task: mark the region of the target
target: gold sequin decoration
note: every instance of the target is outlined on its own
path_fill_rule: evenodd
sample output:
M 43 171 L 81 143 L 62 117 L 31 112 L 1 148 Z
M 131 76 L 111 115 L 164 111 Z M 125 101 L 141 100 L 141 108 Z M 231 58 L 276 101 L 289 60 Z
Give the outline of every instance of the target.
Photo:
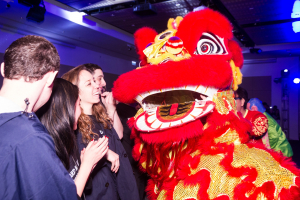
M 190 198 L 198 199 L 197 196 L 198 191 L 200 187 L 200 184 L 192 185 L 184 185 L 183 181 L 179 181 L 179 182 L 176 186 L 173 193 L 173 200 L 182 200 Z
M 220 194 L 225 194 L 227 195 L 231 198 L 229 199 L 233 198 L 233 188 L 238 184 L 241 182 L 241 178 L 237 178 L 229 176 L 228 175 L 228 174 L 220 164 L 221 160 L 224 158 L 224 154 L 220 154 L 216 155 L 202 155 L 200 159 L 201 159 L 200 163 L 196 169 L 191 169 L 191 176 L 195 174 L 201 170 L 202 169 L 206 169 L 210 172 L 211 182 L 208 190 L 208 194 L 211 199 L 215 198 Z
M 295 180 L 296 176 L 291 172 L 285 168 L 284 168 L 267 152 L 263 150 L 255 148 L 250 148 L 246 145 L 236 145 L 235 148 L 235 152 L 232 164 L 235 167 L 239 167 L 247 165 L 250 167 L 253 167 L 257 169 L 258 174 L 257 178 L 254 183 L 256 186 L 260 186 L 264 183 L 271 180 L 275 183 L 277 189 L 275 195 L 276 199 L 278 196 L 278 192 L 283 188 L 289 189 L 291 185 L 295 185 Z
M 277 189 L 275 194 L 276 200 L 278 197 L 278 192 L 283 188 L 288 189 L 291 185 L 295 185 L 295 180 L 296 176 L 288 170 L 284 168 L 266 151 L 255 148 L 250 148 L 244 144 L 235 145 L 235 150 L 233 155 L 233 159 L 232 166 L 236 168 L 240 167 L 245 166 L 251 167 L 256 169 L 258 173 L 257 179 L 253 183 L 258 187 L 262 186 L 265 182 L 272 181 L 275 183 Z M 202 155 L 199 163 L 196 169 L 191 169 L 191 177 L 202 169 L 206 169 L 210 172 L 211 182 L 208 190 L 208 194 L 210 199 L 216 198 L 220 194 L 226 194 L 232 199 L 234 194 L 233 193 L 233 189 L 241 182 L 244 177 L 232 177 L 228 175 L 228 172 L 219 164 L 226 155 L 224 154 L 220 154 L 216 155 Z M 226 142 L 235 141 L 238 137 L 235 131 L 230 130 L 215 140 L 222 142 Z M 197 151 L 191 154 L 193 156 L 197 155 L 201 152 Z M 251 195 L 254 191 L 252 191 L 247 195 Z M 261 198 L 264 199 L 262 194 Z
M 220 114 L 227 114 L 229 113 L 229 109 L 225 106 L 225 103 L 223 97 L 226 97 L 231 107 L 232 105 L 233 110 L 236 111 L 236 109 L 234 97 L 234 92 L 232 90 L 228 90 L 228 91 L 219 92 L 214 95 L 213 97 L 213 101 L 216 105 L 216 107 L 215 107 Z
M 230 129 L 227 130 L 229 131 L 226 131 L 223 135 L 219 137 L 214 139 L 215 142 L 217 143 L 221 142 L 219 143 L 224 143 L 231 144 L 229 143 L 239 144 L 241 143 L 240 140 L 238 133 L 234 130 Z

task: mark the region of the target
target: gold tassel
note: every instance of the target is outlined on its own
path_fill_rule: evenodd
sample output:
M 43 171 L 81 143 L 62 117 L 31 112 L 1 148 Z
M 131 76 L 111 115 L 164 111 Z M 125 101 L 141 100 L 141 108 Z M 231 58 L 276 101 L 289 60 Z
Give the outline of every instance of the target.
M 236 67 L 233 60 L 232 61 L 231 59 L 230 64 L 232 70 L 233 76 L 233 82 L 232 87 L 235 92 L 238 88 L 238 84 L 239 86 L 242 82 L 242 74 L 239 67 Z

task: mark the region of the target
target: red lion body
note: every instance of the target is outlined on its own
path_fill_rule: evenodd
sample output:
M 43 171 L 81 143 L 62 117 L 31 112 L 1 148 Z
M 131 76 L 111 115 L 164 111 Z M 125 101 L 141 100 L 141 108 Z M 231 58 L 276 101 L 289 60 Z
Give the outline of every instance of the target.
M 151 178 L 148 183 L 147 190 L 149 199 L 221 200 L 236 199 L 240 200 L 247 199 L 300 199 L 300 172 L 290 160 L 275 152 L 268 150 L 261 146 L 248 143 L 248 133 L 251 129 L 251 125 L 236 113 L 233 91 L 241 82 L 240 69 L 243 63 L 242 53 L 237 43 L 232 40 L 232 28 L 228 20 L 219 13 L 208 9 L 193 12 L 182 18 L 171 19 L 168 24 L 168 29 L 160 34 L 149 28 L 143 28 L 137 31 L 135 35 L 137 49 L 143 66 L 120 76 L 114 85 L 113 92 L 116 99 L 125 103 L 139 102 L 142 106 L 135 117 L 128 122 L 132 128 L 132 137 L 135 141 L 133 152 L 134 159 L 138 160 L 141 170 L 148 173 Z

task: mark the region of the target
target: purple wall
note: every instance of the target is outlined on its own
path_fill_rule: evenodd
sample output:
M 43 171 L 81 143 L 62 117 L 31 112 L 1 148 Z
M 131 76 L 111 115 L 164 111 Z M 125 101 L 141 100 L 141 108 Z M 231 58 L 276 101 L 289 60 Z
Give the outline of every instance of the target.
M 277 61 L 274 63 L 250 64 L 245 64 L 241 71 L 245 80 L 249 77 L 258 77 L 271 76 L 271 101 L 270 105 L 277 105 L 279 110 L 281 111 L 281 84 L 276 84 L 273 80 L 277 78 L 281 77 L 281 70 L 286 69 L 290 70 L 290 75 L 299 74 L 300 70 L 299 69 L 299 57 L 287 57 L 283 58 L 277 58 Z M 299 106 L 299 87 L 292 83 L 289 92 L 289 115 L 290 123 L 289 121 L 290 137 L 291 140 L 299 140 L 299 131 L 298 126 L 299 114 L 298 110 Z M 255 83 L 264 87 L 264 82 Z
M 270 76 L 254 76 L 252 77 L 243 77 L 242 83 L 240 86 L 247 90 L 249 99 L 253 98 L 257 98 L 259 99 L 263 102 L 267 102 L 270 106 L 275 106 L 271 104 L 272 100 L 272 87 L 271 89 L 272 81 L 272 77 Z

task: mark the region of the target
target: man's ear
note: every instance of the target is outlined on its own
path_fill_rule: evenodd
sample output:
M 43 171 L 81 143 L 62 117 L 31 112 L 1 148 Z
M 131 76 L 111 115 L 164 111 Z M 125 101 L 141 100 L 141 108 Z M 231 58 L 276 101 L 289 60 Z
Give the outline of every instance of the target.
M 247 105 L 247 109 L 250 110 L 251 110 L 250 107 L 250 103 L 248 101 Z
M 53 71 L 55 72 L 52 71 L 47 73 L 49 73 L 46 83 L 46 86 L 49 87 L 51 86 L 58 72 L 59 71 Z
M 5 63 L 3 61 L 1 64 L 1 74 L 3 78 L 5 77 L 4 73 L 4 69 Z

